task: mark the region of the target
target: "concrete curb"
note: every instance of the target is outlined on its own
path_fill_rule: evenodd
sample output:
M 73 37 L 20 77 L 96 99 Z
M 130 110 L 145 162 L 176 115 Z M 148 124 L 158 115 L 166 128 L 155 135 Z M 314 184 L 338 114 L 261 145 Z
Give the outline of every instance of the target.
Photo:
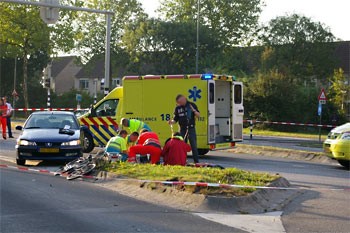
M 298 190 L 271 190 L 259 189 L 250 195 L 242 197 L 231 197 L 233 198 L 207 196 L 202 204 L 199 209 L 201 211 L 210 211 L 227 213 L 256 214 L 282 210 L 284 206 L 291 202 L 294 198 L 301 194 L 304 191 Z M 271 183 L 269 186 L 278 187 L 289 187 L 289 182 L 284 178 L 279 178 Z
M 258 190 L 248 196 L 240 197 L 207 196 L 200 194 L 195 194 L 183 191 L 181 191 L 175 187 L 171 186 L 166 186 L 158 184 L 147 184 L 134 180 L 121 180 L 117 177 L 107 172 L 100 172 L 97 176 L 100 181 L 96 183 L 103 187 L 134 198 L 155 204 L 166 206 L 173 208 L 179 209 L 184 211 L 199 212 L 224 213 L 229 214 L 253 214 L 264 213 L 274 211 L 279 211 L 296 197 L 302 193 L 302 190 Z M 278 187 L 289 187 L 289 182 L 284 178 L 279 178 L 271 183 L 269 186 Z
M 266 146 L 244 145 L 240 145 L 236 148 L 227 150 L 225 151 L 229 153 L 244 154 L 252 154 L 262 156 L 276 157 L 292 159 L 293 160 L 299 160 L 316 162 L 323 163 L 331 163 L 333 159 L 331 159 L 325 155 L 319 152 L 301 151 L 295 150 L 291 150 L 282 148 Z

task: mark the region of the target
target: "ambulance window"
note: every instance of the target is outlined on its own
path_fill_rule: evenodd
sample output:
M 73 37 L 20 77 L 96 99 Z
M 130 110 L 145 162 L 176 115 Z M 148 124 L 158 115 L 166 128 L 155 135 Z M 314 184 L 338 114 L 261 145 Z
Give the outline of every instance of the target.
M 241 104 L 242 102 L 242 86 L 240 85 L 235 85 L 234 88 L 234 100 L 235 104 Z
M 97 117 L 110 116 L 115 116 L 119 100 L 118 99 L 115 99 L 111 100 L 107 100 L 99 105 L 96 109 L 96 115 Z
M 209 102 L 210 104 L 214 104 L 215 102 L 215 87 L 214 83 L 209 83 Z

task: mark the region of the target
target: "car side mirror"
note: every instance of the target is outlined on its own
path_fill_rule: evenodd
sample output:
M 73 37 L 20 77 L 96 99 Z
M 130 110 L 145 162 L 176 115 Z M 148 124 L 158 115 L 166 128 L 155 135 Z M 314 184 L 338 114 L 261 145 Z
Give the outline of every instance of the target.
M 22 131 L 23 129 L 23 127 L 19 125 L 18 125 L 14 128 L 17 130 Z

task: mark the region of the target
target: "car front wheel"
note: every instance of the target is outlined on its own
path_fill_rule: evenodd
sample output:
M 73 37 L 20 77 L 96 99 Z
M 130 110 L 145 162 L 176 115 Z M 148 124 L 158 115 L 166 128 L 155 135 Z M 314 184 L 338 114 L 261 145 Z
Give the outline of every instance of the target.
M 26 162 L 26 160 L 22 159 L 16 159 L 16 164 L 22 166 L 24 166 Z
M 84 153 L 89 153 L 93 150 L 94 146 L 94 143 L 93 138 L 90 133 L 86 133 L 85 131 L 84 135 L 83 150 Z

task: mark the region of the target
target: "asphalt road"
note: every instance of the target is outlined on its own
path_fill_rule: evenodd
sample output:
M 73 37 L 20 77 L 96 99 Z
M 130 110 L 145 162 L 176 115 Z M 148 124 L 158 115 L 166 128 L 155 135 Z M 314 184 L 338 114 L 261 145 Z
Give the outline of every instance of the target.
M 259 136 L 253 135 L 253 139 L 250 139 L 249 135 L 244 135 L 244 139 L 243 144 L 259 146 L 266 146 L 277 147 L 286 149 L 299 150 L 314 152 L 321 152 L 323 151 L 322 147 L 322 143 L 315 139 L 301 138 L 280 137 L 264 136 Z
M 192 215 L 167 208 L 156 206 L 125 197 L 109 191 L 98 189 L 92 184 L 80 182 L 69 183 L 64 180 L 37 174 L 24 174 L 19 172 L 1 170 L 1 210 L 2 230 L 13 231 L 14 222 L 18 222 L 19 231 L 24 231 L 36 229 L 32 231 L 65 231 L 76 225 L 76 231 L 84 230 L 95 231 L 103 223 L 104 228 L 98 231 L 110 231 L 114 226 L 114 231 L 155 231 L 162 232 L 176 231 L 180 232 L 185 231 L 222 232 L 227 231 L 236 232 L 236 229 L 226 227 L 205 221 Z M 212 152 L 207 156 L 202 158 L 202 161 L 217 163 L 229 167 L 235 167 L 247 170 L 262 172 L 278 173 L 288 179 L 293 187 L 311 188 L 291 202 L 283 211 L 282 220 L 286 232 L 350 232 L 350 191 L 331 191 L 325 189 L 334 188 L 345 188 L 350 189 L 350 172 L 336 163 L 322 164 L 311 162 L 298 161 L 281 158 L 220 152 Z M 13 147 L 14 141 L 0 141 L 0 160 L 13 161 L 14 157 Z M 45 167 L 55 171 L 57 165 Z M 49 166 L 46 164 L 40 163 L 39 166 Z M 63 219 L 61 222 L 56 219 Z
M 0 169 L 1 181 L 1 232 L 241 232 L 239 230 L 206 220 L 191 214 L 160 206 L 150 204 L 130 198 L 85 182 L 68 182 L 64 179 L 40 174 L 25 173 L 16 171 Z
M 235 167 L 247 170 L 263 172 L 277 173 L 286 178 L 295 187 L 311 188 L 286 206 L 282 218 L 282 222 L 287 232 L 350 232 L 350 179 L 350 172 L 342 167 L 336 162 L 329 164 L 322 164 L 310 162 L 298 161 L 281 158 L 270 157 L 251 155 L 239 155 L 230 153 L 216 152 L 212 152 L 204 158 L 204 161 L 223 165 L 226 167 Z M 339 189 L 346 188 L 349 190 L 345 191 L 338 191 L 320 190 L 323 189 L 330 189 L 333 188 Z

